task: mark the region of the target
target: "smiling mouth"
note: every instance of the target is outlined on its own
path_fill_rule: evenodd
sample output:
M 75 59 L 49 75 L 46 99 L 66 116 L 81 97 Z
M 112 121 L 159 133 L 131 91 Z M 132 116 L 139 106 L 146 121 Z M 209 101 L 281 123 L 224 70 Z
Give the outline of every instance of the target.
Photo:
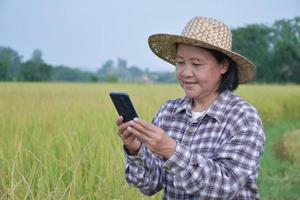
M 196 82 L 183 82 L 184 84 L 189 85 L 196 84 Z

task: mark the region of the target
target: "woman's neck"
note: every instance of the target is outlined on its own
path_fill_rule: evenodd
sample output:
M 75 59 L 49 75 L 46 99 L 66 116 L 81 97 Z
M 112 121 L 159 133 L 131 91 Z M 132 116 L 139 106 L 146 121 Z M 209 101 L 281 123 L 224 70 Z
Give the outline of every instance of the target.
M 205 111 L 218 96 L 220 94 L 217 92 L 214 93 L 204 98 L 193 98 L 192 107 L 192 111 L 196 112 L 200 112 Z

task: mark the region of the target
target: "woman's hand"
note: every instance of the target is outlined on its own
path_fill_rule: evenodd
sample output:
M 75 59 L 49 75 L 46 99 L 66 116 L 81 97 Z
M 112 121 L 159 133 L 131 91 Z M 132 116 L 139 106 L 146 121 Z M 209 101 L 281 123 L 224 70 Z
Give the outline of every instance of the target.
M 124 117 L 120 116 L 117 118 L 117 122 L 116 122 L 119 128 L 118 134 L 120 137 L 123 143 L 126 147 L 131 155 L 136 155 L 140 149 L 141 143 L 136 137 L 136 136 L 129 132 L 127 129 L 130 125 L 130 122 L 123 123 L 123 118 Z
M 168 159 L 175 151 L 176 147 L 176 141 L 166 134 L 163 129 L 160 128 L 156 126 L 151 123 L 147 123 L 146 121 L 136 118 L 134 120 L 130 121 L 128 126 L 126 128 L 127 131 L 131 134 L 138 138 L 143 143 L 153 152 L 164 157 Z

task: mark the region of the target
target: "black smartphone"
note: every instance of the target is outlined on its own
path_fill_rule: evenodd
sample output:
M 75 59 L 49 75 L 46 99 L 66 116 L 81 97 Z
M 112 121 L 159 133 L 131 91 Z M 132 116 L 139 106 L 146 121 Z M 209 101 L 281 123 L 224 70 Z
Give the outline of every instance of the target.
M 110 97 L 119 115 L 120 115 L 123 117 L 123 121 L 124 123 L 134 119 L 135 117 L 139 117 L 138 116 L 132 103 L 128 94 L 129 93 L 121 92 L 110 92 Z

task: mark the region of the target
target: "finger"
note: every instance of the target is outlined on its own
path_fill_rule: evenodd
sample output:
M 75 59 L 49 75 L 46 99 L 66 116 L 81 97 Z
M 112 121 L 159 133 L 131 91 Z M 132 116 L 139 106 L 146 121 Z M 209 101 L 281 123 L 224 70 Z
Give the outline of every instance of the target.
M 119 126 L 119 132 L 122 133 L 129 125 L 130 127 L 130 121 L 125 123 L 124 123 Z
M 127 130 L 138 138 L 143 142 L 149 143 L 151 140 L 151 138 L 150 138 L 146 135 L 132 127 L 128 126 L 130 127 L 127 127 Z
M 121 116 L 119 116 L 116 121 L 116 122 L 119 127 L 122 123 L 123 125 L 123 117 Z
M 156 126 L 151 123 L 149 123 L 144 120 L 135 118 L 134 121 L 134 122 L 142 127 L 146 130 L 148 131 L 144 131 L 146 135 L 147 133 L 147 135 L 152 138 L 155 134 L 156 133 L 162 132 L 162 129 Z
M 133 135 L 133 134 L 126 129 L 127 130 L 123 130 L 125 131 L 121 134 L 122 139 L 126 140 L 127 139 Z
M 157 127 L 151 123 L 149 123 L 142 119 L 138 118 L 134 118 L 135 123 L 136 122 L 145 128 L 151 131 L 157 131 Z
M 119 136 L 124 144 L 127 144 L 128 142 L 130 143 L 137 137 L 131 133 L 127 130 L 126 130 L 121 134 L 119 134 Z
M 131 121 L 130 124 L 131 128 L 132 127 L 141 133 L 147 135 L 149 137 L 153 136 L 153 132 L 149 131 L 149 129 L 148 129 L 143 126 L 142 126 L 138 123 L 134 121 Z
M 129 141 L 133 142 L 135 140 L 139 140 L 137 141 L 141 142 L 135 135 L 131 134 L 130 135 L 127 139 Z

